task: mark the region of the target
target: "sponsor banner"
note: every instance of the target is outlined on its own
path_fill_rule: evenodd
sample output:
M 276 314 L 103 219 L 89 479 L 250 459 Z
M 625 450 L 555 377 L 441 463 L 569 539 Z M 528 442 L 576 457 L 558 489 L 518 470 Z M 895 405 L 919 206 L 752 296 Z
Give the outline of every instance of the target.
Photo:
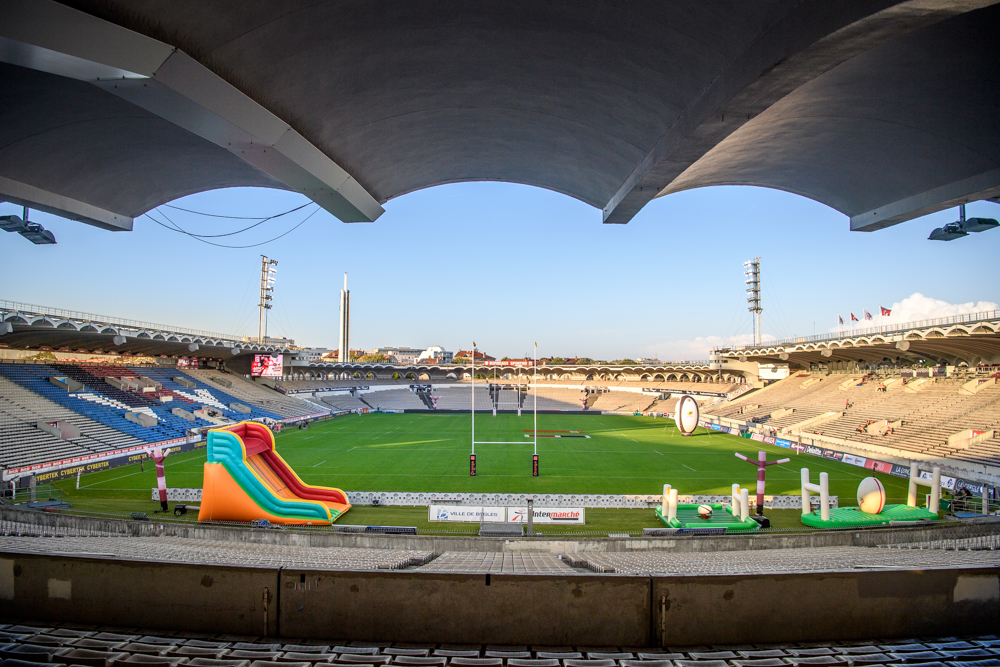
M 68 458 L 55 461 L 4 470 L 2 474 L 2 480 L 7 481 L 23 476 L 38 475 L 60 469 L 73 468 L 73 474 L 77 474 L 75 469 L 85 467 L 84 472 L 92 471 L 86 466 L 94 466 L 94 470 L 115 466 L 103 465 L 103 461 L 110 459 L 116 459 L 138 453 L 140 459 L 144 454 L 145 450 L 157 447 L 165 448 L 188 443 L 188 438 L 175 438 L 173 439 L 115 450 Z M 201 436 L 191 436 L 191 444 L 201 440 Z
M 762 442 L 764 441 L 764 436 L 761 434 L 757 433 L 753 433 L 750 437 L 750 439 L 755 441 Z
M 776 446 L 788 449 L 792 448 L 793 443 L 791 441 L 778 438 L 776 438 L 774 443 Z
M 533 523 L 544 524 L 585 524 L 585 508 L 543 508 L 535 507 L 533 511 Z M 507 507 L 507 523 L 527 523 L 527 507 Z
M 865 458 L 845 453 L 843 456 L 843 462 L 853 465 L 861 467 L 867 467 L 867 459 Z
M 15 473 L 15 469 L 4 471 L 3 481 L 34 475 L 38 483 L 46 483 L 74 476 L 79 472 L 86 473 L 96 472 L 135 463 L 147 458 L 146 450 L 159 447 L 170 453 L 186 452 L 204 446 L 201 436 L 195 436 L 190 443 L 182 439 L 178 439 L 118 450 L 110 456 L 106 453 L 63 460 L 61 467 L 44 467 L 30 466 L 38 469 L 33 472 L 25 472 Z M 171 442 L 179 442 L 181 444 L 167 445 Z
M 955 489 L 956 479 L 942 475 L 940 475 L 940 481 L 941 487 L 951 490 Z M 932 481 L 933 477 L 932 472 L 920 471 L 919 474 L 919 478 L 926 481 Z
M 719 431 L 721 431 L 723 427 L 722 428 L 720 424 L 711 423 L 708 427 L 712 430 Z
M 771 436 L 765 436 L 761 441 L 766 444 L 769 444 L 774 445 L 776 441 L 776 438 Z
M 322 412 L 303 416 L 299 416 L 281 419 L 280 422 L 283 424 L 291 424 L 306 420 L 329 416 L 332 412 Z
M 429 505 L 428 521 L 451 522 L 473 522 L 478 523 L 482 521 L 486 522 L 501 523 L 506 521 L 506 507 L 494 507 L 447 505 Z
M 968 490 L 970 494 L 977 497 L 981 497 L 983 486 L 982 484 L 959 479 L 955 483 L 954 491 L 959 491 L 964 488 Z M 942 487 L 944 478 L 942 476 Z
M 904 466 L 896 464 L 891 464 L 891 468 L 889 474 L 899 477 L 908 478 L 910 470 L 908 466 Z
M 520 360 L 512 361 L 481 361 L 479 365 L 486 366 L 516 367 L 528 367 L 533 366 L 533 360 Z
M 844 453 L 833 450 L 827 450 L 824 450 L 822 456 L 826 458 L 839 461 L 843 461 Z
M 807 445 L 804 451 L 809 454 L 815 456 L 822 457 L 824 449 L 811 445 Z
M 798 452 L 808 452 L 808 446 L 802 443 L 793 442 L 790 446 L 790 450 L 791 449 Z

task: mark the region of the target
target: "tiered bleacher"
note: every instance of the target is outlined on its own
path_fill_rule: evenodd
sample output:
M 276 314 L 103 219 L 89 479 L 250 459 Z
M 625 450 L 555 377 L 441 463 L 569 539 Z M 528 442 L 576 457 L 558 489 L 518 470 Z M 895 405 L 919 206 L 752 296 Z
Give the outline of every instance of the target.
M 592 409 L 608 412 L 625 412 L 646 411 L 654 401 L 657 395 L 632 392 L 609 391 L 600 394 L 592 406 Z
M 470 410 L 472 403 L 472 391 L 471 387 L 456 387 L 432 388 L 432 395 L 438 397 L 437 410 Z M 475 388 L 475 402 L 477 410 L 482 409 L 492 409 L 493 401 L 487 386 L 481 386 L 477 384 Z
M 330 409 L 337 411 L 341 411 L 348 410 L 353 411 L 369 409 L 373 407 L 361 399 L 353 396 L 348 393 L 333 393 L 321 396 L 319 400 Z
M 94 364 L 62 364 L 0 363 L 0 375 L 29 390 L 69 410 L 83 415 L 91 420 L 144 442 L 155 442 L 185 436 L 191 428 L 217 424 L 194 414 L 206 407 L 228 421 L 255 418 L 282 419 L 279 414 L 253 406 L 246 412 L 233 408 L 236 404 L 245 405 L 231 395 L 172 368 L 148 367 L 135 368 Z M 83 386 L 80 391 L 69 391 L 49 379 L 69 378 Z M 156 418 L 145 424 L 135 421 L 136 414 Z M 174 413 L 175 409 L 194 418 L 189 419 Z M 129 387 L 139 385 L 134 379 L 146 385 L 134 390 Z
M 991 382 L 974 394 L 962 390 L 968 379 L 935 377 L 914 379 L 812 374 L 801 372 L 762 390 L 710 408 L 708 412 L 715 416 L 748 421 L 754 420 L 776 430 L 821 435 L 867 444 L 894 448 L 906 452 L 994 466 L 1000 465 L 1000 439 L 992 438 L 969 446 L 947 445 L 949 437 L 967 429 L 988 432 L 1000 429 L 1000 386 Z
M 0 467 L 18 467 L 135 446 L 143 444 L 143 440 L 120 432 L 66 408 L 19 385 L 7 378 L 0 376 Z M 69 422 L 79 431 L 79 437 L 64 439 L 42 430 L 36 424 L 40 422 Z
M 317 407 L 314 403 L 291 396 L 284 395 L 267 387 L 259 385 L 239 375 L 212 369 L 188 369 L 185 374 L 194 378 L 219 387 L 228 394 L 238 398 L 244 403 L 287 417 L 298 417 L 317 413 Z
M 407 388 L 382 390 L 364 394 L 365 402 L 377 409 L 386 410 L 427 410 L 427 406 L 416 393 Z
M 192 667 L 258 667 L 330 665 L 428 667 L 714 667 L 805 667 L 811 665 L 854 667 L 925 664 L 929 667 L 996 667 L 1000 662 L 1000 641 L 994 636 L 915 638 L 880 638 L 875 634 L 869 640 L 765 644 L 646 647 L 614 646 L 549 646 L 422 643 L 356 640 L 343 636 L 339 640 L 283 639 L 276 637 L 248 637 L 156 630 L 43 623 L 25 621 L 0 625 L 0 657 L 14 667 L 82 665 L 100 667 L 143 665 L 188 665 Z

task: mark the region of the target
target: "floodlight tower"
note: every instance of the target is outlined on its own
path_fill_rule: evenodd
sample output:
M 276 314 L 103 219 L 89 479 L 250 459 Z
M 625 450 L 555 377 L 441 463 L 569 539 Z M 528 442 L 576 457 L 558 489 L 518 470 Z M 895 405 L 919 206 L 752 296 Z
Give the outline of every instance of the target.
M 753 333 L 754 341 L 754 345 L 760 345 L 762 340 L 761 329 L 761 317 L 762 309 L 761 305 L 760 274 L 760 257 L 757 257 L 744 263 L 747 289 L 748 299 L 748 310 L 752 313 L 754 318 L 754 328 Z
M 263 346 L 267 333 L 267 313 L 272 307 L 272 303 L 277 261 L 261 254 L 261 272 L 259 314 L 258 344 Z

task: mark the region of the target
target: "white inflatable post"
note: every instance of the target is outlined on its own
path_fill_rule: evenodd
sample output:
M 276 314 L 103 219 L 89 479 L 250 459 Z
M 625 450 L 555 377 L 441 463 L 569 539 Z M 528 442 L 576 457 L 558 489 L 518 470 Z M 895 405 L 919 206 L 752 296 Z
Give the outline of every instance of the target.
M 742 522 L 747 522 L 749 518 L 749 490 L 744 488 L 745 489 L 741 489 L 740 506 L 740 518 Z
M 941 487 L 940 478 L 941 477 L 940 468 L 935 466 L 932 470 L 932 484 L 929 510 L 935 514 L 939 512 Z
M 676 520 L 677 516 L 678 498 L 678 491 L 672 487 L 669 492 L 669 497 L 668 520 Z
M 802 499 L 801 512 L 803 514 L 807 514 L 811 513 L 810 494 L 809 488 L 811 485 L 809 481 L 809 468 L 802 468 L 800 472 L 801 476 L 801 495 Z
M 907 505 L 911 507 L 917 507 L 917 495 L 918 485 L 929 486 L 931 487 L 930 497 L 927 509 L 932 512 L 938 513 L 940 505 L 941 483 L 940 479 L 941 475 L 939 466 L 932 469 L 932 479 L 929 481 L 921 478 L 918 467 L 916 462 L 911 462 L 907 500 Z
M 665 484 L 663 488 L 663 494 L 661 506 L 661 516 L 665 518 L 668 512 L 669 498 L 669 492 L 671 488 L 671 484 Z
M 732 484 L 731 499 L 732 499 L 731 506 L 731 512 L 733 516 L 738 516 L 740 512 L 740 485 L 736 483 Z
M 907 497 L 907 505 L 910 507 L 917 507 L 917 490 L 919 475 L 919 471 L 916 462 L 911 462 L 909 477 L 909 481 Z
M 813 484 L 809 481 L 809 472 L 808 468 L 801 468 L 801 475 L 802 501 L 802 513 L 807 514 L 811 513 L 810 496 L 810 492 L 818 493 L 820 497 L 820 507 L 821 519 L 824 521 L 829 521 L 830 513 L 829 490 L 829 478 L 828 473 L 824 472 L 820 473 L 820 481 L 819 485 Z

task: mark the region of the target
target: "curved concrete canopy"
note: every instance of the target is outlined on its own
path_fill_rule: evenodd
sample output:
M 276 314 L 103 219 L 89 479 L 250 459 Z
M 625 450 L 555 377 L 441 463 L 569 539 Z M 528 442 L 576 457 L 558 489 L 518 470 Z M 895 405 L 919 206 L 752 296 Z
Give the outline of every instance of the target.
M 95 0 L 5 0 L 0 13 L 0 83 L 51 91 L 45 95 L 7 96 L 0 108 L 0 198 L 27 203 L 110 228 L 128 228 L 135 214 L 190 192 L 225 186 L 262 185 L 300 191 L 345 221 L 374 221 L 390 198 L 436 184 L 474 180 L 510 181 L 554 189 L 601 209 L 606 223 L 625 223 L 656 195 L 716 183 L 752 183 L 801 192 L 855 217 L 875 211 L 875 228 L 952 205 L 957 198 L 1000 195 L 1000 129 L 988 103 L 996 93 L 998 13 L 991 0 L 872 0 L 806 4 L 790 0 L 629 4 L 618 6 L 596 0 L 537 3 L 526 0 L 417 3 L 359 1 L 256 3 Z M 85 173 L 48 168 L 57 163 L 92 165 Z M 949 114 L 959 89 L 971 102 Z

